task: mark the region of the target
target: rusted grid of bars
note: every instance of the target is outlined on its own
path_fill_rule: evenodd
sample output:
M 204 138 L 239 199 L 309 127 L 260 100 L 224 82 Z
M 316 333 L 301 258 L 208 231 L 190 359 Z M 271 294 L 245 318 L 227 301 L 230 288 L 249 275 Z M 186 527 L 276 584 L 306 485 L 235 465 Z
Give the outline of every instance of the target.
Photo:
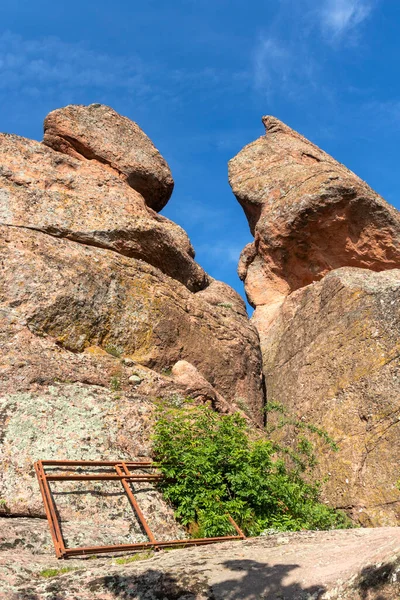
M 73 556 L 103 553 L 110 553 L 151 548 L 157 550 L 164 547 L 198 545 L 202 545 L 231 540 L 245 539 L 245 535 L 230 515 L 226 515 L 238 535 L 209 538 L 157 541 L 144 516 L 130 486 L 130 482 L 151 482 L 159 481 L 163 476 L 157 472 L 151 473 L 138 472 L 144 469 L 156 469 L 156 465 L 151 461 L 130 462 L 126 461 L 83 461 L 39 460 L 34 465 L 38 480 L 46 514 L 57 558 L 64 559 Z M 137 516 L 149 540 L 148 542 L 139 543 L 67 548 L 62 533 L 61 524 L 49 483 L 53 481 L 105 481 L 116 480 L 120 481 Z M 71 472 L 72 467 L 107 467 L 114 468 L 115 473 L 96 473 L 84 474 Z M 51 473 L 46 473 L 46 467 L 69 468 L 69 472 Z

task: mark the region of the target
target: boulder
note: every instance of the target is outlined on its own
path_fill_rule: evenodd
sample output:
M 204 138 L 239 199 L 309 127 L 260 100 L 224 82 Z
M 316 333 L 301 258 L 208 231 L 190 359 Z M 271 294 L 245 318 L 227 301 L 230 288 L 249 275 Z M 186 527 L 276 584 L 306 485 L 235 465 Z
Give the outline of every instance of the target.
M 115 171 L 96 161 L 80 160 L 53 150 L 40 143 L 13 135 L 0 134 L 0 224 L 38 230 L 57 237 L 64 237 L 86 245 L 108 248 L 126 256 L 140 259 L 157 267 L 164 273 L 186 285 L 192 291 L 197 291 L 207 286 L 209 279 L 206 273 L 194 260 L 194 251 L 187 235 L 179 226 L 148 208 L 141 194 L 127 185 Z
M 229 414 L 233 412 L 241 412 L 240 408 L 234 404 L 228 403 L 222 395 L 218 393 L 215 389 L 201 374 L 192 364 L 184 360 L 179 360 L 173 367 L 171 373 L 175 382 L 185 390 L 187 396 L 196 401 L 201 403 L 211 405 L 217 411 L 221 413 Z M 238 397 L 238 402 L 242 401 Z M 246 414 L 242 413 L 245 418 Z M 253 425 L 255 420 L 254 418 Z
M 46 118 L 44 124 L 44 144 L 62 153 L 81 159 L 86 159 L 110 166 L 113 171 L 121 175 L 124 180 L 144 197 L 148 206 L 157 211 L 161 210 L 166 204 L 171 196 L 174 184 L 169 167 L 152 142 L 135 122 L 120 115 L 109 107 L 99 104 L 86 105 L 72 105 L 52 111 Z
M 400 267 L 400 214 L 351 171 L 302 136 L 274 117 L 268 116 L 262 118 L 266 129 L 266 134 L 247 146 L 229 162 L 229 180 L 233 191 L 244 210 L 255 240 L 241 255 L 239 274 L 244 281 L 250 304 L 254 306 L 277 304 L 293 291 L 320 279 L 331 270 L 345 266 L 359 267 L 379 271 Z
M 330 273 L 320 281 L 292 293 L 284 302 L 266 335 L 261 337 L 268 400 L 278 401 L 299 418 L 324 428 L 340 447 L 337 453 L 328 453 L 321 447 L 318 452 L 318 474 L 323 477 L 329 474 L 324 490 L 325 497 L 332 505 L 345 509 L 355 521 L 367 526 L 397 525 L 400 518 L 400 492 L 398 488 L 400 450 L 400 270 L 391 270 L 379 273 L 357 268 L 341 268 Z M 291 428 L 285 435 L 288 442 L 296 435 Z

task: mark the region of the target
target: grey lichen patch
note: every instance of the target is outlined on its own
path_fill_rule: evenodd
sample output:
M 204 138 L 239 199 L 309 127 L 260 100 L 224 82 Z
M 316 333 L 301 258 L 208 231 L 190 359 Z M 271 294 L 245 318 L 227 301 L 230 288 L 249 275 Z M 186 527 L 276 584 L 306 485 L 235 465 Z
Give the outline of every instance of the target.
M 0 189 L 0 224 L 7 224 L 12 222 L 12 210 L 10 204 L 10 199 L 9 192 L 5 189 Z
M 27 514 L 38 511 L 42 513 L 39 490 L 36 483 L 33 465 L 36 460 L 53 459 L 82 460 L 129 458 L 129 443 L 122 444 L 124 416 L 129 408 L 128 401 L 116 400 L 111 392 L 101 387 L 78 384 L 62 384 L 49 387 L 40 393 L 19 393 L 0 398 L 0 412 L 7 415 L 0 425 L 0 434 L 3 438 L 0 454 L 1 473 L 0 478 L 0 495 L 11 509 Z
M 0 398 L 0 412 L 3 416 L 0 426 L 3 442 L 0 446 L 0 497 L 5 503 L 8 515 L 45 516 L 43 504 L 34 468 L 34 462 L 39 459 L 90 460 L 131 460 L 149 455 L 154 405 L 148 398 L 131 391 L 117 393 L 103 387 L 78 383 L 58 383 L 36 392 L 16 393 Z M 68 546 L 101 545 L 142 542 L 147 540 L 119 482 L 64 482 L 50 482 L 51 489 L 61 519 L 63 532 Z M 147 484 L 137 484 L 135 492 L 148 522 L 159 539 L 175 539 L 184 534 L 174 521 L 172 509 L 165 504 L 160 493 Z
M 7 456 L 8 443 L 12 441 L 12 453 L 25 451 L 28 442 L 31 447 L 31 456 L 33 460 L 54 458 L 61 455 L 71 459 L 80 457 L 91 451 L 90 445 L 81 444 L 86 439 L 90 441 L 85 434 L 92 430 L 95 434 L 96 448 L 105 449 L 106 441 L 106 436 L 104 432 L 104 418 L 112 408 L 112 403 L 101 388 L 89 389 L 78 384 L 61 386 L 51 386 L 41 395 L 30 393 L 24 393 L 12 395 L 7 398 L 0 399 L 0 406 L 8 404 L 13 406 L 13 414 L 7 424 L 7 430 L 5 435 L 3 453 Z

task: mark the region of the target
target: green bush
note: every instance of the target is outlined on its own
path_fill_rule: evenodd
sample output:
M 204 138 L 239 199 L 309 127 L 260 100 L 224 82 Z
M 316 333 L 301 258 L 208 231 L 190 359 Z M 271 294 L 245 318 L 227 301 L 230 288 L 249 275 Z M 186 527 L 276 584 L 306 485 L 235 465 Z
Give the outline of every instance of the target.
M 154 456 L 165 476 L 161 486 L 164 496 L 174 505 L 176 517 L 196 537 L 207 537 L 236 534 L 227 517 L 229 512 L 247 535 L 257 535 L 268 529 L 283 530 L 349 528 L 350 523 L 346 516 L 319 502 L 319 483 L 309 483 L 309 476 L 315 462 L 311 442 L 303 436 L 296 451 L 290 451 L 277 445 L 262 435 L 255 436 L 248 428 L 245 419 L 238 414 L 222 415 L 205 406 L 197 406 L 188 401 L 182 408 L 163 405 L 159 408 L 153 441 Z

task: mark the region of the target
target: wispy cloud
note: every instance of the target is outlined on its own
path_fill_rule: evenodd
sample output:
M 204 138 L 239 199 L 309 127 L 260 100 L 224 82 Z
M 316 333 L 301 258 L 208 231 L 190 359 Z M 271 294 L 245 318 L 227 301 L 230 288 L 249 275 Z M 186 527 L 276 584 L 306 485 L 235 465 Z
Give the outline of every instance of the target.
M 263 93 L 270 100 L 275 94 L 282 94 L 286 97 L 295 97 L 297 102 L 304 96 L 317 89 L 320 95 L 325 95 L 327 90 L 322 85 L 319 72 L 320 68 L 308 46 L 303 40 L 295 39 L 288 39 L 284 36 L 274 35 L 265 32 L 259 38 L 254 50 L 253 67 L 253 85 L 256 90 Z
M 294 4 L 289 0 L 281 0 L 279 11 L 269 26 L 260 33 L 253 50 L 253 88 L 264 94 L 269 100 L 276 94 L 284 94 L 286 98 L 291 96 L 297 102 L 303 97 L 309 98 L 312 93 L 316 93 L 328 101 L 334 98 L 335 92 L 325 73 L 326 51 L 340 49 L 344 43 L 352 45 L 358 40 L 359 26 L 367 19 L 380 0 L 322 0 L 318 3 L 313 0 L 301 0 Z M 339 39 L 341 44 L 337 46 Z
M 196 246 L 197 253 L 197 257 L 201 263 L 203 257 L 209 260 L 233 263 L 237 265 L 243 246 L 243 245 L 226 242 L 222 241 L 222 242 L 199 245 Z
M 215 93 L 234 89 L 238 79 L 241 81 L 245 74 L 209 67 L 198 69 L 182 68 L 178 69 L 168 68 L 162 63 L 153 63 L 136 55 L 120 55 L 93 51 L 87 44 L 66 42 L 55 36 L 31 40 L 10 32 L 0 33 L 0 92 L 6 93 L 13 92 L 33 97 L 57 97 L 61 103 L 63 98 L 73 93 L 82 94 L 88 90 L 101 101 L 103 95 L 111 99 L 123 95 L 131 101 L 147 101 L 178 103 L 189 96 L 207 94 L 210 89 Z
M 43 86 L 76 88 L 92 87 L 96 88 L 135 89 L 136 93 L 147 93 L 150 89 L 144 79 L 144 68 L 140 60 L 135 57 L 117 59 L 106 54 L 93 52 L 82 44 L 65 43 L 56 37 L 43 38 L 39 40 L 27 40 L 9 31 L 0 35 L 0 89 L 7 90 L 13 90 L 20 88 L 39 91 Z
M 260 36 L 259 40 L 255 49 L 254 58 L 254 84 L 257 89 L 261 89 L 265 91 L 272 88 L 274 76 L 279 72 L 284 79 L 290 64 L 291 56 L 287 49 L 283 46 L 282 42 L 269 36 L 264 37 Z
M 321 9 L 320 14 L 323 29 L 329 34 L 335 37 L 340 37 L 351 30 L 353 30 L 364 21 L 369 16 L 373 9 L 373 2 L 369 0 L 326 0 Z

